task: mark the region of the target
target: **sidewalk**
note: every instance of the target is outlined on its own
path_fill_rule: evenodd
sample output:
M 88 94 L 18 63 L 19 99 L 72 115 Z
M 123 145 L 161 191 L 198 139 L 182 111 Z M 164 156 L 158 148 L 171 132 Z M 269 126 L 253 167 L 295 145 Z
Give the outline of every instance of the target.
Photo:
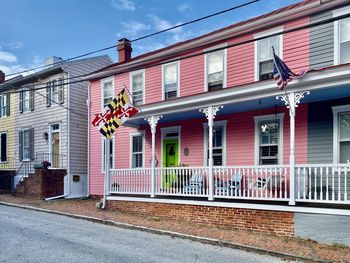
M 187 222 L 179 221 L 166 220 L 155 217 L 142 217 L 132 214 L 123 214 L 111 211 L 104 211 L 96 209 L 95 204 L 97 200 L 90 199 L 82 200 L 67 200 L 45 201 L 37 199 L 16 197 L 9 195 L 0 195 L 0 202 L 3 202 L 40 208 L 97 218 L 104 220 L 110 220 L 123 223 L 155 229 L 182 233 L 186 235 L 190 235 L 215 239 L 222 241 L 224 245 L 235 247 L 235 245 L 241 245 L 251 247 L 293 255 L 297 257 L 309 258 L 331 262 L 350 262 L 350 247 L 339 244 L 326 245 L 328 244 L 321 244 L 311 240 L 305 240 L 298 238 L 290 238 L 244 231 L 235 230 L 235 231 L 211 227 L 196 226 Z

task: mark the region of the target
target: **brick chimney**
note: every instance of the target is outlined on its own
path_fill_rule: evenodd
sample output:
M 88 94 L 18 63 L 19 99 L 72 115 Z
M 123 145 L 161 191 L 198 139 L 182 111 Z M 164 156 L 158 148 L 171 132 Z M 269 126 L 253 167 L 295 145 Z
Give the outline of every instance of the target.
M 130 60 L 131 58 L 131 54 L 132 50 L 131 43 L 128 39 L 124 38 L 123 38 L 119 40 L 118 41 L 117 47 L 118 53 L 118 63 L 122 63 Z
M 0 84 L 5 82 L 5 73 L 4 72 L 0 70 Z

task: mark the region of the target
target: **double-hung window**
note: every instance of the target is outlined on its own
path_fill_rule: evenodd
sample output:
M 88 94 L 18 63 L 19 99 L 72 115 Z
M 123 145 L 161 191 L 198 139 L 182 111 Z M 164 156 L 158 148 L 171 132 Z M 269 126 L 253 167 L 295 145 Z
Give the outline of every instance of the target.
M 274 47 L 276 55 L 282 59 L 282 35 L 277 35 L 279 36 L 275 36 L 255 41 L 255 80 L 265 80 L 273 78 L 273 54 L 272 47 Z M 254 38 L 258 38 L 270 35 L 279 32 L 283 30 L 282 28 L 278 28 L 260 33 L 254 35 Z
M 163 99 L 167 100 L 168 99 L 174 98 L 179 96 L 179 62 L 163 65 L 163 93 L 164 91 Z
M 47 82 L 46 93 L 46 99 L 47 107 L 49 107 L 52 105 L 58 104 L 62 104 L 64 101 L 64 90 L 63 79 L 61 78 L 57 78 Z
M 255 161 L 257 165 L 276 165 L 282 162 L 282 148 L 283 139 L 282 141 L 283 131 L 283 114 L 277 114 L 274 116 L 271 115 L 267 116 L 261 116 L 255 117 L 255 140 L 256 144 L 255 149 Z
M 334 163 L 350 163 L 350 105 L 346 105 L 344 106 L 339 106 L 333 107 L 334 132 Z
M 22 90 L 20 91 L 19 96 L 19 109 L 20 113 L 34 110 L 34 91 L 32 87 L 26 87 Z
M 34 129 L 32 128 L 28 128 L 30 129 L 24 129 L 19 132 L 19 157 L 21 161 L 24 160 L 30 160 L 34 159 Z
M 334 22 L 335 41 L 334 46 L 334 58 L 335 64 L 341 64 L 350 63 L 350 18 L 343 18 L 345 19 L 338 20 Z M 333 17 L 336 17 L 350 13 L 350 7 L 345 7 L 340 9 L 336 10 L 333 11 Z
M 213 148 L 213 165 L 216 166 L 221 166 L 225 165 L 226 161 L 225 162 L 226 155 L 225 157 L 226 151 L 226 122 L 224 121 L 215 122 L 215 123 L 213 127 L 213 136 L 212 140 Z M 209 129 L 207 125 L 208 124 L 204 124 L 205 129 L 204 130 L 205 146 L 205 150 L 206 154 L 205 155 L 206 165 L 209 165 L 209 146 L 208 133 Z
M 115 142 L 114 144 L 115 138 L 114 136 L 110 141 L 109 144 L 109 165 L 110 169 L 113 169 L 114 167 L 114 148 Z M 102 141 L 103 145 L 103 155 L 102 162 L 103 160 L 102 167 L 102 171 L 105 172 L 106 168 L 106 159 L 107 155 L 106 148 L 106 141 L 105 137 Z
M 102 96 L 103 94 L 102 103 L 104 109 L 110 102 L 113 98 L 114 94 L 113 80 L 104 80 L 106 81 L 102 81 Z
M 2 117 L 9 116 L 10 112 L 9 113 L 10 109 L 10 94 L 7 95 L 1 96 L 0 97 L 0 117 Z
M 144 74 L 144 70 L 140 70 L 142 71 L 139 71 L 131 73 L 131 90 L 133 102 L 134 104 L 139 105 L 144 103 L 144 87 L 145 83 Z
M 224 87 L 225 83 L 225 58 L 226 50 L 222 50 L 214 52 L 213 52 L 206 54 L 206 85 L 207 85 L 206 89 L 209 91 L 221 89 Z
M 131 136 L 131 167 L 134 168 L 142 168 L 143 166 L 144 160 L 143 162 L 144 156 L 144 149 L 143 134 L 135 134 Z

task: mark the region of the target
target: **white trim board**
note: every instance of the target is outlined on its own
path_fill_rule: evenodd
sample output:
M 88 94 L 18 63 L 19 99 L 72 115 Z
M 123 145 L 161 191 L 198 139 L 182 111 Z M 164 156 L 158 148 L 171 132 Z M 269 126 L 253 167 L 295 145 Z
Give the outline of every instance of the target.
M 174 204 L 191 205 L 206 206 L 217 207 L 236 208 L 245 209 L 266 210 L 271 211 L 294 212 L 299 213 L 322 214 L 335 215 L 350 216 L 350 209 L 342 209 L 320 208 L 309 207 L 295 206 L 271 205 L 262 204 L 240 203 L 223 202 L 215 201 L 210 202 L 210 201 L 183 200 L 177 199 L 165 199 L 151 198 L 129 197 L 107 196 L 107 200 L 112 201 L 125 201 L 142 202 L 153 203 Z

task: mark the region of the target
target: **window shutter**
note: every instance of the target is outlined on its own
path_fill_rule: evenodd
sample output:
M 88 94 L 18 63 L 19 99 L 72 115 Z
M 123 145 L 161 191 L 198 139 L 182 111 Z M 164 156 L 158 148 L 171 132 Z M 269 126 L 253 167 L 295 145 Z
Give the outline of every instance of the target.
M 19 160 L 22 161 L 23 159 L 23 131 L 19 131 Z
M 3 101 L 4 97 L 0 96 L 0 117 L 2 117 L 2 108 L 1 110 L 3 103 Z
M 4 133 L 2 134 L 1 135 L 1 161 L 3 162 L 7 161 L 7 135 L 8 134 Z
M 33 160 L 34 160 L 34 128 L 31 128 L 29 131 L 29 151 L 30 159 Z
M 50 82 L 47 83 L 46 92 L 46 101 L 47 107 L 50 107 L 51 105 L 51 89 Z
M 30 96 L 29 103 L 30 101 L 30 110 L 33 111 L 34 111 L 34 91 L 33 87 L 32 87 L 29 92 Z
M 22 113 L 23 111 L 23 92 L 22 90 L 19 94 L 19 112 Z
M 59 79 L 58 80 L 58 86 L 59 84 L 58 88 L 59 98 L 59 102 L 60 104 L 64 103 L 64 90 L 63 79 L 61 78 Z
M 10 94 L 7 94 L 6 97 L 6 104 L 7 102 L 6 107 L 6 115 L 9 116 L 10 116 Z

